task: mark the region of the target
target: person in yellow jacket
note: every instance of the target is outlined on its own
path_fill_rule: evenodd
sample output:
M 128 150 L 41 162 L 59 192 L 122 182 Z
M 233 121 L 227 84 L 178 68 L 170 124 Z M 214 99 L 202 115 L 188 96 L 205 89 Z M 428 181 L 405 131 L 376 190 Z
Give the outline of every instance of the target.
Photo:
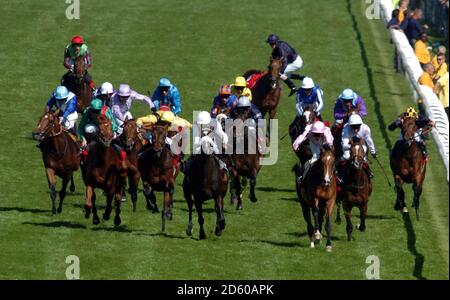
M 419 40 L 417 40 L 414 46 L 414 51 L 422 67 L 426 64 L 431 62 L 431 56 L 426 43 L 428 41 L 428 37 L 426 33 L 422 32 L 420 35 Z
M 448 72 L 448 67 L 446 62 L 445 61 L 445 54 L 441 53 L 439 53 L 432 59 L 432 63 L 435 69 L 434 76 L 433 74 L 433 79 L 434 81 L 438 81 L 444 74 Z
M 251 101 L 252 99 L 252 94 L 251 90 L 247 87 L 247 83 L 244 77 L 240 76 L 239 76 L 235 78 L 235 81 L 233 85 L 232 83 L 232 91 L 235 96 L 239 99 L 239 97 L 244 96 L 248 97 Z

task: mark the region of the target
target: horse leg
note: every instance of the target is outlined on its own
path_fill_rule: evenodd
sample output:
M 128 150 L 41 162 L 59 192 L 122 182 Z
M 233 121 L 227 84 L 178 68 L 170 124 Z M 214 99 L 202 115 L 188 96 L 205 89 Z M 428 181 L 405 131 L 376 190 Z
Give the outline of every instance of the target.
M 137 194 L 137 188 L 139 181 L 139 173 L 136 172 L 136 173 L 129 177 L 129 181 L 130 191 L 132 202 L 133 208 L 133 212 L 136 212 Z
M 193 205 L 194 203 L 192 197 L 192 195 L 189 189 L 189 187 L 183 185 L 184 195 L 187 202 L 189 214 L 189 218 L 188 223 L 186 230 L 186 234 L 189 236 L 191 236 L 193 232 L 192 212 Z
M 316 243 L 320 242 L 322 236 L 321 235 L 319 225 L 319 209 L 316 205 L 313 209 L 314 223 L 315 232 L 314 233 L 314 243 Z
M 311 221 L 311 212 L 309 207 L 304 201 L 300 200 L 300 202 L 304 219 L 307 225 L 307 229 L 308 235 L 310 238 L 310 247 L 313 248 L 315 247 L 313 235 L 314 233 L 314 228 Z
M 416 220 L 419 221 L 419 199 L 421 195 L 422 191 L 422 183 L 417 183 L 417 181 L 416 180 L 413 184 L 414 197 L 413 200 L 413 208 L 415 209 L 416 213 Z
M 120 216 L 121 208 L 122 197 L 121 193 L 125 190 L 123 185 L 122 187 L 118 186 L 115 191 L 116 193 L 114 194 L 115 210 L 114 224 L 115 226 L 119 226 L 121 224 L 121 220 Z
M 215 207 L 217 219 L 216 220 L 215 236 L 219 236 L 221 235 L 223 230 L 225 227 L 225 220 L 223 212 L 223 199 L 221 195 L 218 195 L 215 200 Z
M 204 225 L 204 221 L 202 209 L 202 204 L 201 200 L 195 197 L 194 196 L 194 201 L 195 207 L 197 211 L 198 217 L 198 222 L 200 226 L 199 237 L 200 240 L 205 239 L 206 239 L 206 236 L 203 225 Z
M 103 220 L 107 221 L 111 218 L 110 217 L 112 210 L 112 201 L 114 196 L 113 192 L 108 191 L 106 195 L 106 206 L 105 211 L 103 215 Z
M 326 229 L 327 235 L 326 250 L 327 252 L 331 252 L 332 251 L 331 234 L 331 223 L 333 207 L 334 205 L 333 201 L 328 201 L 327 204 L 325 211 L 326 215 Z
M 352 236 L 353 226 L 351 220 L 351 213 L 352 207 L 349 205 L 344 205 L 344 209 L 346 221 L 346 228 L 347 236 L 347 240 L 350 241 L 352 240 Z
M 401 210 L 405 213 L 409 212 L 408 211 L 406 207 L 405 200 L 405 194 L 403 188 L 402 189 L 403 181 L 398 174 L 395 177 L 395 189 L 397 194 L 396 203 L 394 207 L 395 210 Z
M 152 211 L 152 213 L 155 213 L 159 211 L 157 207 L 156 200 L 156 198 L 153 192 L 151 187 L 145 182 L 143 184 L 144 190 L 143 192 L 146 199 L 147 206 L 146 206 L 148 210 Z
M 61 191 L 59 193 L 59 198 L 60 200 L 59 205 L 57 211 L 59 213 L 63 212 L 62 211 L 62 204 L 66 194 L 66 190 L 69 180 L 69 178 L 64 177 L 62 183 Z
M 341 199 L 338 198 L 336 202 L 337 206 L 337 216 L 335 221 L 337 224 L 341 224 L 342 220 L 341 217 L 340 213 L 341 215 L 341 201 L 342 203 Z
M 100 220 L 97 213 L 96 200 L 96 196 L 95 191 L 93 188 L 92 195 L 92 207 L 93 219 L 93 223 L 94 225 L 98 225 L 100 222 Z
M 162 224 L 161 231 L 164 232 L 165 232 L 165 223 L 166 219 L 169 219 L 170 201 L 170 192 L 166 190 L 166 191 L 163 192 L 163 197 L 164 197 L 163 201 L 162 218 Z
M 232 175 L 230 182 L 230 203 L 232 206 L 237 203 L 236 188 L 235 184 L 234 183 L 234 176 Z
M 359 207 L 360 211 L 360 224 L 356 227 L 362 232 L 364 232 L 366 230 L 366 226 L 365 221 L 367 214 L 368 202 L 366 201 Z
M 75 186 L 73 176 L 73 174 L 70 179 L 70 186 L 69 188 L 71 193 L 75 192 Z
M 242 189 L 241 185 L 240 176 L 238 175 L 233 179 L 236 192 L 237 196 L 237 201 L 236 210 L 242 210 L 243 208 L 242 202 L 242 198 L 241 189 Z
M 52 214 L 55 215 L 56 213 L 56 207 L 55 203 L 56 199 L 56 181 L 55 172 L 54 170 L 50 168 L 46 168 L 46 174 L 50 190 L 50 194 L 52 206 Z
M 255 193 L 256 180 L 256 176 L 252 176 L 250 179 L 250 201 L 253 202 L 257 202 L 257 199 Z
M 85 218 L 88 219 L 91 213 L 92 207 L 92 199 L 94 191 L 94 189 L 92 186 L 88 185 L 86 187 L 85 199 L 85 203 L 84 207 L 85 211 Z

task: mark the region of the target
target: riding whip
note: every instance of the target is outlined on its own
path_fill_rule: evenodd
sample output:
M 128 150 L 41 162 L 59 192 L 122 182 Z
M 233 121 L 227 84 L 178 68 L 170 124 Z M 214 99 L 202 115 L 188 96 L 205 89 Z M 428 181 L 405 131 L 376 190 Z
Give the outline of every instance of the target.
M 392 187 L 392 185 L 384 169 L 379 160 L 375 157 L 374 158 L 377 162 L 381 169 L 390 187 Z

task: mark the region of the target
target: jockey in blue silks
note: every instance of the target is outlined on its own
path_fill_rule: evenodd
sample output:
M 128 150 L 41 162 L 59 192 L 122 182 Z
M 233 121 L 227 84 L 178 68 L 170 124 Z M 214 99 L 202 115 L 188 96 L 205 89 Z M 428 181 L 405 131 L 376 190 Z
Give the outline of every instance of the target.
M 161 106 L 165 106 L 169 107 L 174 114 L 177 115 L 181 113 L 181 99 L 180 94 L 176 86 L 171 83 L 167 78 L 160 78 L 158 87 L 154 90 L 152 98 L 155 107 L 154 108 L 157 112 Z
M 324 105 L 323 92 L 319 85 L 316 85 L 310 77 L 305 77 L 302 82 L 302 86 L 297 92 L 297 103 L 296 107 L 297 109 L 297 113 L 300 117 L 303 113 L 304 107 L 311 104 L 315 104 L 315 111 L 318 117 L 319 117 L 322 109 Z

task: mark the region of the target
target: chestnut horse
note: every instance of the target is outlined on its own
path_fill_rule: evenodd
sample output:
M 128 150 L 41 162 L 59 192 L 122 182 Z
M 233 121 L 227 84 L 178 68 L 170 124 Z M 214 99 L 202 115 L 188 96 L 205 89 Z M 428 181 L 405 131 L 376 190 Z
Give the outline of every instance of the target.
M 390 156 L 390 164 L 393 174 L 395 182 L 395 187 L 397 195 L 395 210 L 403 210 L 403 212 L 407 212 L 405 201 L 405 194 L 402 187 L 403 183 L 413 183 L 412 187 L 414 192 L 413 205 L 416 211 L 416 218 L 419 219 L 419 201 L 422 191 L 422 187 L 426 172 L 426 160 L 414 139 L 418 129 L 416 123 L 416 119 L 412 117 L 404 117 L 401 127 L 403 134 L 403 139 L 396 142 Z M 421 133 L 424 135 L 427 134 L 433 128 L 430 128 Z
M 264 118 L 267 113 L 269 113 L 269 119 L 274 119 L 276 115 L 277 109 L 278 104 L 281 96 L 281 88 L 279 84 L 280 76 L 280 72 L 282 65 L 282 59 L 273 59 L 271 56 L 270 60 L 270 64 L 267 71 L 264 74 L 256 83 L 251 89 L 252 93 L 252 103 L 258 107 L 262 114 Z M 260 73 L 260 71 L 254 70 L 249 70 L 243 74 L 243 77 L 247 79 L 253 74 Z M 267 129 L 267 134 L 270 135 L 270 122 L 268 122 Z
M 324 217 L 326 218 L 326 226 L 327 238 L 326 249 L 328 252 L 332 251 L 331 238 L 331 217 L 337 194 L 335 172 L 335 158 L 332 149 L 328 149 L 322 148 L 320 159 L 312 164 L 304 180 L 304 184 L 301 188 L 297 183 L 297 193 L 302 209 L 304 218 L 307 224 L 307 230 L 311 241 L 309 247 L 314 248 L 316 243 L 320 242 L 322 238 L 321 230 Z M 311 222 L 311 210 L 314 217 L 314 227 Z
M 158 209 L 154 192 L 159 191 L 164 193 L 162 216 L 162 224 L 161 231 L 165 232 L 165 219 L 172 220 L 172 208 L 174 187 L 177 171 L 173 163 L 173 157 L 171 151 L 166 145 L 166 138 L 168 134 L 169 125 L 156 123 L 150 130 L 152 137 L 150 143 L 144 146 L 141 152 L 138 156 L 138 168 L 143 181 L 144 194 L 147 202 L 147 208 L 155 213 L 158 212 Z
M 77 97 L 77 113 L 83 113 L 85 108 L 89 106 L 92 99 L 92 91 L 89 85 L 85 78 L 85 74 L 87 70 L 85 64 L 85 60 L 83 56 L 78 56 L 74 62 L 74 67 L 73 74 L 68 73 L 64 76 L 62 81 L 62 85 L 66 86 L 68 90 L 74 93 Z
M 66 194 L 66 188 L 70 180 L 71 183 L 70 189 L 72 192 L 76 189 L 73 180 L 73 172 L 77 170 L 80 166 L 79 149 L 79 145 L 72 139 L 68 133 L 59 122 L 58 111 L 54 113 L 46 112 L 40 119 L 37 128 L 32 131 L 33 138 L 42 142 L 43 152 L 42 157 L 50 190 L 50 195 L 52 203 L 52 214 L 61 213 L 62 209 L 62 204 Z M 55 205 L 56 195 L 56 176 L 62 178 L 62 186 L 59 195 L 60 202 L 57 210 Z
M 134 119 L 129 119 L 127 117 L 122 125 L 123 131 L 119 138 L 122 145 L 124 147 L 127 154 L 127 158 L 130 164 L 128 172 L 128 176 L 129 192 L 131 195 L 133 207 L 133 211 L 136 211 L 137 194 L 137 190 L 141 176 L 138 170 L 138 160 L 137 155 L 141 150 L 143 146 L 142 142 L 138 134 L 138 128 Z M 125 191 L 122 192 L 125 194 Z
M 199 239 L 205 239 L 206 235 L 203 227 L 204 221 L 202 207 L 203 202 L 209 199 L 215 199 L 216 222 L 215 235 L 220 236 L 225 227 L 224 206 L 223 200 L 227 192 L 228 180 L 228 175 L 226 171 L 220 169 L 220 165 L 217 157 L 213 154 L 205 154 L 202 150 L 202 154 L 197 154 L 192 157 L 192 162 L 188 172 L 185 176 L 183 182 L 183 186 L 184 196 L 187 202 L 189 211 L 189 220 L 186 231 L 187 235 L 191 237 L 193 228 L 192 215 L 193 206 L 194 204 L 198 215 L 198 221 L 200 226 Z M 201 137 L 202 148 L 209 153 L 212 153 L 212 145 L 208 142 L 207 137 Z
M 372 190 L 372 184 L 366 169 L 365 171 L 365 155 L 363 147 L 364 141 L 361 139 L 357 139 L 356 141 L 350 140 L 351 150 L 351 154 L 349 162 L 343 166 L 342 172 L 345 183 L 342 187 L 342 190 L 338 194 L 338 201 L 337 222 L 340 223 L 340 219 L 339 202 L 342 202 L 345 214 L 347 224 L 346 228 L 348 241 L 351 241 L 351 238 L 353 227 L 351 220 L 351 211 L 354 206 L 358 207 L 360 211 L 360 224 L 356 227 L 362 232 L 364 232 L 366 228 L 365 221 L 367 214 L 368 203 Z
M 98 119 L 98 133 L 92 138 L 96 140 L 91 142 L 87 147 L 88 153 L 85 161 L 81 166 L 83 180 L 86 186 L 85 206 L 85 218 L 88 219 L 92 210 L 93 216 L 93 225 L 101 223 L 97 214 L 95 188 L 100 188 L 104 190 L 107 198 L 107 203 L 103 217 L 104 220 L 109 220 L 112 209 L 112 200 L 115 199 L 115 213 L 114 224 L 117 226 L 121 224 L 120 212 L 121 196 L 127 177 L 128 169 L 126 155 L 123 150 L 120 152 L 111 145 L 113 138 L 112 126 L 111 121 L 101 115 Z

